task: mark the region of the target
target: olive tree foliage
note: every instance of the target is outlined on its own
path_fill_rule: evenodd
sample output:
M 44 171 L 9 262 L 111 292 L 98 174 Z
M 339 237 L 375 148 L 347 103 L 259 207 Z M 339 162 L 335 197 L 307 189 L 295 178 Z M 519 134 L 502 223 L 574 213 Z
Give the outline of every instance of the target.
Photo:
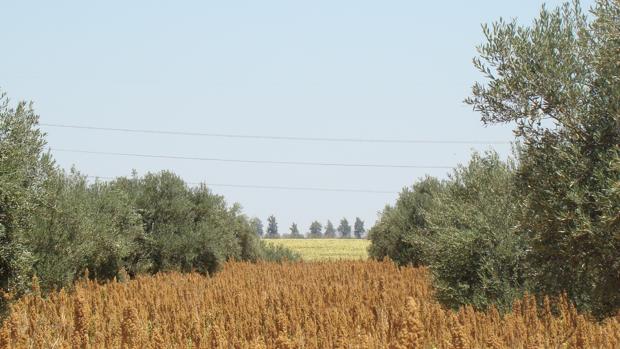
M 53 162 L 48 153 L 44 151 L 45 143 L 44 134 L 37 128 L 38 118 L 31 105 L 23 102 L 17 104 L 14 108 L 10 107 L 8 97 L 0 90 L 0 290 L 17 296 L 27 290 L 31 275 L 34 259 L 31 252 L 27 247 L 23 239 L 23 233 L 32 227 L 32 217 L 44 199 L 44 193 L 42 189 L 54 167 Z M 0 297 L 0 310 L 4 309 L 6 305 L 4 297 Z
M 375 225 L 369 230 L 368 237 L 371 241 L 369 248 L 369 254 L 371 258 L 382 260 L 386 256 L 401 265 L 408 265 L 419 266 L 428 264 L 426 253 L 428 249 L 425 245 L 429 244 L 429 235 L 427 219 L 425 215 L 427 210 L 433 205 L 435 196 L 442 190 L 443 184 L 434 177 L 426 177 L 413 185 L 402 190 L 394 206 L 388 206 L 381 212 Z
M 620 305 L 620 190 L 620 7 L 618 0 L 598 0 L 588 17 L 577 2 L 552 10 L 542 9 L 538 18 L 529 26 L 521 26 L 514 22 L 499 21 L 483 28 L 487 41 L 478 48 L 479 56 L 473 62 L 485 77 L 485 82 L 474 84 L 471 98 L 465 100 L 481 113 L 484 124 L 515 123 L 515 133 L 522 141 L 517 181 L 521 211 L 519 230 L 528 236 L 531 244 L 528 256 L 534 287 L 541 292 L 555 294 L 565 291 L 583 309 L 588 309 L 601 316 L 616 313 Z
M 73 169 L 68 173 L 58 171 L 48 179 L 44 190 L 46 194 L 45 204 L 38 208 L 33 218 L 33 224 L 30 229 L 24 232 L 24 240 L 35 258 L 34 271 L 39 276 L 42 288 L 46 290 L 68 286 L 88 269 L 90 277 L 100 280 L 109 280 L 117 276 L 120 270 L 124 269 L 126 258 L 135 247 L 132 243 L 135 237 L 142 233 L 141 217 L 135 212 L 127 195 L 108 184 L 99 182 L 92 184 L 88 184 L 87 177 Z
M 474 153 L 468 164 L 458 166 L 445 182 L 444 188 L 435 195 L 433 205 L 428 205 L 424 214 L 427 230 L 426 235 L 409 237 L 411 245 L 421 247 L 433 276 L 437 297 L 442 303 L 455 308 L 467 304 L 483 309 L 492 304 L 503 310 L 509 309 L 514 299 L 521 295 L 526 285 L 524 264 L 526 248 L 526 241 L 516 233 L 518 203 L 516 199 L 514 183 L 514 163 L 511 161 L 503 162 L 494 151 L 485 154 Z
M 142 177 L 118 178 L 112 185 L 127 193 L 142 221 L 143 233 L 134 236 L 133 241 L 135 248 L 127 258 L 130 274 L 145 272 L 153 273 L 170 270 L 189 271 L 193 270 L 204 273 L 211 273 L 217 270 L 221 263 L 229 259 L 254 260 L 260 258 L 260 246 L 255 228 L 251 225 L 247 217 L 241 214 L 239 205 L 234 205 L 229 208 L 222 196 L 212 194 L 205 185 L 194 188 L 189 188 L 182 179 L 170 171 L 162 171 L 158 173 L 149 173 Z
M 429 266 L 432 274 L 437 297 L 442 303 L 455 308 L 464 304 L 471 304 L 477 308 L 485 308 L 493 303 L 501 309 L 508 309 L 515 297 L 520 295 L 526 286 L 524 264 L 526 241 L 516 233 L 518 202 L 515 195 L 515 164 L 511 161 L 502 161 L 496 152 L 491 151 L 483 154 L 474 153 L 468 164 L 459 166 L 446 180 L 440 181 L 432 177 L 427 177 L 402 191 L 395 205 L 386 207 L 375 226 L 368 232 L 371 243 L 369 250 L 370 256 L 376 259 L 388 257 L 402 265 Z
M 283 247 L 275 247 L 261 243 L 256 233 L 257 229 L 242 212 L 238 204 L 228 205 L 222 196 L 213 194 L 206 186 L 190 187 L 179 177 L 168 171 L 147 174 L 142 177 L 118 178 L 112 182 L 88 181 L 88 177 L 73 169 L 67 172 L 58 168 L 45 148 L 45 135 L 38 129 L 38 118 L 29 103 L 17 103 L 13 109 L 4 94 L 0 94 L 0 317 L 5 314 L 9 300 L 19 297 L 33 288 L 32 281 L 36 274 L 42 291 L 71 286 L 73 282 L 87 271 L 88 277 L 102 281 L 140 274 L 172 270 L 211 273 L 217 270 L 224 261 L 231 259 L 254 261 L 261 259 L 274 261 L 299 259 L 299 255 Z
M 43 189 L 45 193 L 44 205 L 39 206 L 35 212 L 30 228 L 24 231 L 22 241 L 32 255 L 34 271 L 39 277 L 42 288 L 46 290 L 69 286 L 87 269 L 91 278 L 103 281 L 123 276 L 126 271 L 130 276 L 142 273 L 154 273 L 173 270 L 211 273 L 217 270 L 225 260 L 234 259 L 254 261 L 263 257 L 264 253 L 253 228 L 246 217 L 241 214 L 239 205 L 227 206 L 223 197 L 212 194 L 205 186 L 190 188 L 177 176 L 168 171 L 131 178 L 119 178 L 109 183 L 97 182 L 89 184 L 86 177 L 73 169 L 70 173 L 59 171 L 49 177 Z

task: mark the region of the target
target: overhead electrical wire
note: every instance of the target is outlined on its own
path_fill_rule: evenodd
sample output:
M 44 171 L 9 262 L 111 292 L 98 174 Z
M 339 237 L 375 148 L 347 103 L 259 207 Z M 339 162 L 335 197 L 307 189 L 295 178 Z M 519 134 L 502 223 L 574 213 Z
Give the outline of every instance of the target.
M 321 162 L 287 161 L 239 159 L 208 157 L 176 156 L 174 155 L 147 154 L 116 152 L 110 152 L 83 150 L 77 149 L 49 148 L 53 151 L 99 155 L 132 157 L 149 158 L 156 158 L 182 160 L 205 161 L 219 162 L 238 163 L 260 164 L 281 165 L 319 166 L 338 167 L 388 168 L 421 169 L 453 169 L 453 166 L 414 165 L 404 164 L 382 164 L 360 163 Z
M 153 130 L 147 129 L 121 128 L 104 127 L 77 125 L 50 123 L 40 123 L 41 126 L 48 127 L 73 129 L 131 133 L 153 134 L 164 135 L 189 136 L 240 139 L 272 140 L 285 141 L 299 141 L 322 142 L 368 143 L 407 144 L 461 144 L 494 145 L 507 145 L 512 143 L 506 141 L 486 140 L 449 140 L 413 139 L 392 139 L 370 138 L 343 138 L 321 137 L 293 136 L 260 135 L 258 134 L 239 134 L 217 133 L 182 131 Z
M 359 193 L 382 194 L 398 194 L 394 191 L 376 190 L 354 189 L 336 188 L 306 187 L 292 186 L 278 186 L 264 185 L 242 184 L 214 183 L 205 182 L 186 182 L 187 184 L 194 185 L 199 185 L 203 184 L 209 187 L 225 187 L 240 188 L 259 189 L 282 190 L 304 191 L 327 192 L 336 192 Z M 109 180 L 113 180 L 118 178 L 106 176 L 87 176 L 88 178 Z
M 464 140 L 433 140 L 411 139 L 387 139 L 353 138 L 307 137 L 279 136 L 248 134 L 233 134 L 173 131 L 85 126 L 49 123 L 41 123 L 40 126 L 51 127 L 101 131 L 169 135 L 249 139 L 266 140 L 289 141 L 336 142 L 362 143 L 427 144 L 510 144 L 510 142 L 496 141 Z M 328 162 L 287 161 L 240 159 L 168 155 L 119 152 L 94 151 L 80 149 L 50 148 L 51 151 L 77 153 L 97 155 L 185 160 L 255 164 L 315 166 L 342 167 L 385 168 L 422 169 L 453 169 L 455 166 L 448 166 L 396 164 L 356 163 Z M 377 190 L 311 187 L 299 186 L 281 186 L 246 184 L 195 182 L 186 182 L 191 185 L 205 184 L 209 187 L 221 187 L 304 191 L 327 192 L 366 193 L 375 194 L 397 194 L 393 191 Z M 115 177 L 93 176 L 86 176 L 92 178 L 111 180 Z

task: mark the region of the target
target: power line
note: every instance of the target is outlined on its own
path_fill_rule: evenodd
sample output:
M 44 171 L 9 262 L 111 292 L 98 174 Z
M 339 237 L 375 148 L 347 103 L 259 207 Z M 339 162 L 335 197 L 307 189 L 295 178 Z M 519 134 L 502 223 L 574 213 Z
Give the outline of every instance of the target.
M 397 168 L 420 169 L 453 169 L 453 166 L 425 166 L 401 164 L 380 164 L 358 163 L 317 162 L 287 161 L 257 160 L 202 157 L 177 156 L 169 155 L 147 154 L 112 152 L 106 152 L 70 149 L 50 148 L 50 150 L 61 152 L 66 152 L 98 155 L 121 156 L 129 157 L 152 158 L 156 158 L 182 160 L 207 161 L 217 162 L 240 163 L 260 164 L 283 165 L 318 166 L 341 167 L 385 168 Z
M 243 188 L 258 189 L 281 190 L 304 191 L 329 192 L 363 193 L 378 194 L 397 194 L 397 192 L 380 190 L 349 189 L 339 188 L 331 188 L 309 187 L 285 186 L 257 185 L 247 184 L 230 184 L 220 183 L 198 182 L 186 182 L 187 184 L 194 185 L 199 185 L 204 184 L 208 187 L 224 187 Z M 89 178 L 111 180 L 117 179 L 115 177 L 95 176 L 86 176 Z
M 41 126 L 49 127 L 75 129 L 117 132 L 167 135 L 190 136 L 241 139 L 274 140 L 287 141 L 335 142 L 358 143 L 377 143 L 400 144 L 460 144 L 493 145 L 506 145 L 511 143 L 503 141 L 463 140 L 440 140 L 418 139 L 392 139 L 358 138 L 341 138 L 319 137 L 284 136 L 244 134 L 208 133 L 200 132 L 178 131 L 153 130 L 143 129 L 117 128 L 73 125 L 50 123 L 40 123 Z

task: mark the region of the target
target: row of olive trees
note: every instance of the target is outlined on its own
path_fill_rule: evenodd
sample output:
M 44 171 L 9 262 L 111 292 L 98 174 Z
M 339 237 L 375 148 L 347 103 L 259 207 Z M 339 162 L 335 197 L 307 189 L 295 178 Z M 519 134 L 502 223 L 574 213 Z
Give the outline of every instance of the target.
M 69 286 L 87 269 L 91 278 L 106 280 L 122 276 L 173 270 L 211 273 L 217 270 L 223 261 L 230 259 L 246 260 L 296 258 L 290 251 L 262 243 L 238 205 L 228 206 L 222 196 L 213 194 L 204 186 L 191 188 L 179 177 L 168 171 L 138 177 L 120 178 L 110 182 L 88 183 L 87 177 L 74 170 L 67 173 L 59 169 L 45 150 L 44 134 L 37 128 L 38 118 L 28 104 L 20 103 L 13 109 L 3 93 L 0 99 L 0 291 L 17 297 L 30 289 L 32 276 L 37 275 L 41 288 L 48 290 Z M 0 308 L 6 308 L 5 297 L 0 297 Z
M 438 298 L 448 305 L 456 307 L 465 304 L 472 304 L 482 309 L 492 303 L 507 309 L 515 296 L 520 293 L 525 285 L 523 266 L 525 250 L 522 237 L 516 233 L 517 197 L 514 184 L 515 171 L 513 162 L 503 162 L 495 151 L 484 154 L 475 153 L 467 166 L 460 166 L 444 181 L 429 176 L 401 192 L 395 205 L 386 207 L 377 223 L 368 233 L 372 243 L 369 250 L 371 256 L 378 259 L 389 257 L 402 265 L 431 266 Z
M 449 180 L 443 181 L 428 178 L 403 191 L 396 205 L 385 209 L 377 225 L 371 229 L 371 254 L 377 258 L 388 256 L 403 264 L 429 265 L 435 277 L 439 297 L 450 305 L 469 303 L 483 307 L 491 303 L 507 305 L 514 296 L 525 290 L 553 295 L 565 292 L 580 308 L 601 316 L 616 314 L 620 307 L 620 166 L 620 4 L 617 0 L 598 0 L 588 16 L 583 14 L 578 3 L 567 4 L 552 11 L 544 9 L 530 27 L 521 26 L 514 22 L 500 21 L 484 29 L 487 42 L 478 48 L 480 56 L 473 61 L 486 79 L 486 83 L 475 83 L 472 96 L 465 101 L 479 111 L 485 124 L 514 123 L 521 146 L 516 149 L 518 164 L 500 162 L 495 154 L 475 155 L 468 166 L 458 168 Z
M 366 233 L 364 226 L 364 222 L 357 216 L 353 227 L 353 229 L 346 218 L 342 219 L 337 229 L 329 219 L 327 222 L 324 233 L 322 224 L 317 221 L 312 222 L 307 233 L 305 235 L 301 233 L 296 223 L 292 223 L 288 233 L 280 235 L 278 231 L 278 226 L 275 216 L 271 215 L 267 220 L 268 224 L 265 233 L 264 228 L 261 220 L 257 218 L 252 218 L 251 223 L 257 235 L 261 237 L 270 238 L 279 238 L 279 237 L 300 239 L 305 237 L 312 238 L 351 238 L 351 233 L 356 238 L 361 239 Z

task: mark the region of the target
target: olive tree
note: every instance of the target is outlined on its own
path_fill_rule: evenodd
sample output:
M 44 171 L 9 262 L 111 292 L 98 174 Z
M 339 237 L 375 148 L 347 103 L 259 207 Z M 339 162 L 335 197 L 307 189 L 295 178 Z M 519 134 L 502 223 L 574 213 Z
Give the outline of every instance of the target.
M 472 96 L 465 101 L 479 111 L 485 124 L 512 123 L 522 144 L 517 179 L 522 212 L 518 229 L 530 239 L 529 260 L 535 287 L 541 292 L 555 294 L 565 291 L 582 309 L 589 309 L 601 316 L 615 313 L 620 306 L 620 190 L 620 4 L 617 0 L 598 0 L 589 15 L 583 14 L 578 1 L 552 10 L 542 9 L 537 19 L 529 27 L 501 20 L 483 28 L 487 41 L 478 48 L 479 56 L 473 61 L 486 80 L 473 85 Z
M 435 202 L 425 210 L 427 233 L 426 237 L 413 236 L 411 241 L 420 241 L 417 245 L 422 247 L 433 276 L 437 295 L 440 301 L 455 308 L 465 304 L 471 304 L 477 308 L 485 308 L 493 303 L 501 310 L 509 310 L 514 299 L 521 295 L 526 286 L 526 272 L 524 263 L 526 250 L 526 240 L 516 232 L 518 205 L 514 183 L 514 164 L 511 160 L 503 162 L 495 152 L 488 152 L 484 154 L 474 153 L 468 164 L 458 166 L 445 182 L 443 190 L 434 196 Z
M 32 218 L 36 210 L 42 203 L 45 195 L 44 186 L 49 174 L 53 172 L 54 166 L 49 154 L 44 151 L 45 143 L 44 135 L 38 128 L 38 117 L 34 112 L 31 104 L 20 102 L 14 108 L 10 107 L 9 101 L 5 94 L 0 91 L 0 287 L 2 291 L 18 295 L 27 290 L 30 279 L 34 258 L 24 242 L 23 235 L 32 225 Z M 4 298 L 0 296 L 0 311 L 6 306 Z
M 386 206 L 380 214 L 378 221 L 369 231 L 368 236 L 371 241 L 369 248 L 369 254 L 372 258 L 380 260 L 387 257 L 402 265 L 411 265 L 415 266 L 428 265 L 427 251 L 431 242 L 431 233 L 428 228 L 428 221 L 426 213 L 435 202 L 435 198 L 443 188 L 443 184 L 434 177 L 427 177 L 402 190 L 394 206 Z

